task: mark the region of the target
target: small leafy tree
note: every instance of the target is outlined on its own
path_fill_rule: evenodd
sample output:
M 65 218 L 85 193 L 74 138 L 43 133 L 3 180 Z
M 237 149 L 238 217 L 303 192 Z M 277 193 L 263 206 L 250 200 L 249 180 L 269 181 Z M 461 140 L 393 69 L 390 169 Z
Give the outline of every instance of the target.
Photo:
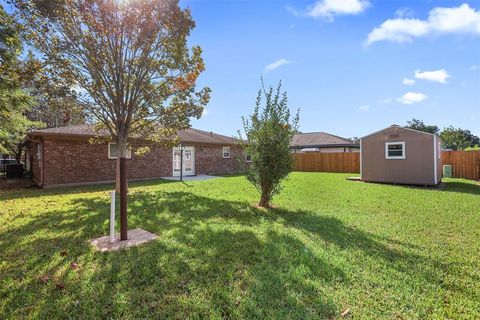
M 280 192 L 281 188 L 281 183 L 293 169 L 293 157 L 289 147 L 291 141 L 298 128 L 299 116 L 299 112 L 292 118 L 288 106 L 288 101 L 286 92 L 281 93 L 281 83 L 280 81 L 275 91 L 272 86 L 266 91 L 263 87 L 262 81 L 262 88 L 258 94 L 254 111 L 252 115 L 247 118 L 242 118 L 247 141 L 243 145 L 245 152 L 251 157 L 252 161 L 245 168 L 245 173 L 247 178 L 261 194 L 258 205 L 265 208 L 270 207 L 272 197 Z M 264 99 L 265 105 L 262 109 L 261 106 Z

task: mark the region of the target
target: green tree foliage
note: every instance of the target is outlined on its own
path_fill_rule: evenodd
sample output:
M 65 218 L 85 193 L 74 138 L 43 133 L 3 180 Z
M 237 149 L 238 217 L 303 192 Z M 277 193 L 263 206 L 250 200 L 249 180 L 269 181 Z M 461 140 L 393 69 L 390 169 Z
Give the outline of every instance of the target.
M 294 160 L 289 147 L 291 141 L 298 128 L 299 117 L 298 113 L 292 118 L 288 106 L 288 101 L 286 92 L 281 93 L 281 82 L 275 91 L 271 86 L 267 92 L 265 89 L 260 90 L 258 94 L 254 111 L 247 119 L 243 118 L 244 130 L 246 135 L 247 141 L 243 146 L 246 153 L 251 156 L 252 162 L 248 164 L 245 168 L 246 177 L 260 193 L 260 197 L 259 206 L 267 208 L 270 206 L 272 197 L 280 192 L 281 188 L 281 183 L 293 169 L 293 162 Z M 266 105 L 261 109 L 262 102 Z
M 45 128 L 50 128 L 87 123 L 88 117 L 83 105 L 77 98 L 77 92 L 63 83 L 44 75 L 41 71 L 29 86 L 29 92 L 35 101 L 35 105 L 27 113 L 27 117 L 32 120 L 42 122 Z
M 180 8 L 177 1 L 163 1 L 73 0 L 65 1 L 45 0 L 41 1 L 17 0 L 17 4 L 24 22 L 29 26 L 30 39 L 46 62 L 45 70 L 51 78 L 60 78 L 76 90 L 78 97 L 90 115 L 118 144 L 118 151 L 121 156 L 126 156 L 128 140 L 134 136 L 154 140 L 175 136 L 178 131 L 189 127 L 189 117 L 201 117 L 204 106 L 209 101 L 209 89 L 195 90 L 196 80 L 205 67 L 201 55 L 201 48 L 197 46 L 190 49 L 187 44 L 187 37 L 195 24 L 189 11 Z
M 413 118 L 412 120 L 408 121 L 407 120 L 407 125 L 404 127 L 420 131 L 438 135 L 440 131 L 439 127 L 435 125 L 427 125 L 421 120 L 420 120 Z
M 463 150 L 470 147 L 472 148 L 476 146 L 480 145 L 480 138 L 471 133 L 470 131 L 458 128 L 454 128 L 453 126 L 449 126 L 442 130 L 440 134 L 440 139 L 441 137 L 443 147 L 448 149 L 459 150 Z
M 478 145 L 473 145 L 475 146 L 465 148 L 464 150 L 467 151 L 480 151 L 480 146 Z
M 46 63 L 45 70 L 51 78 L 59 78 L 76 90 L 80 100 L 90 116 L 98 123 L 98 127 L 108 132 L 112 140 L 116 142 L 119 166 L 125 170 L 119 170 L 117 175 L 120 186 L 126 186 L 126 161 L 128 145 L 132 138 L 140 138 L 158 141 L 170 140 L 175 137 L 178 131 L 190 127 L 190 117 L 199 118 L 209 100 L 210 88 L 196 89 L 196 80 L 205 69 L 200 46 L 189 47 L 187 41 L 189 35 L 195 24 L 188 9 L 181 9 L 177 0 L 160 1 L 156 0 L 128 1 L 108 0 L 15 0 L 16 5 L 22 19 L 30 31 L 29 38 Z M 120 215 L 122 241 L 126 239 L 126 188 L 121 187 Z
M 34 71 L 35 65 L 29 58 L 25 63 L 18 58 L 22 51 L 22 43 L 18 31 L 21 29 L 14 19 L 6 13 L 2 6 L 0 6 L 0 153 L 13 153 L 18 161 L 22 152 L 17 152 L 18 147 L 22 145 L 23 140 L 27 131 L 33 127 L 40 125 L 36 122 L 32 121 L 25 115 L 31 108 L 33 101 L 30 96 L 21 86 L 22 80 Z

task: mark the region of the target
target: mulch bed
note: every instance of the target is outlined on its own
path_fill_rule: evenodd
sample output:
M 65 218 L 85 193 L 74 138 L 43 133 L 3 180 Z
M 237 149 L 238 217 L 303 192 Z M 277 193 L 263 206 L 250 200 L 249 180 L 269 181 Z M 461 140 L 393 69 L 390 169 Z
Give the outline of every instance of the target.
M 38 187 L 32 180 L 27 178 L 11 179 L 5 179 L 5 177 L 0 177 L 0 190 L 6 190 L 21 189 L 34 188 L 38 188 Z

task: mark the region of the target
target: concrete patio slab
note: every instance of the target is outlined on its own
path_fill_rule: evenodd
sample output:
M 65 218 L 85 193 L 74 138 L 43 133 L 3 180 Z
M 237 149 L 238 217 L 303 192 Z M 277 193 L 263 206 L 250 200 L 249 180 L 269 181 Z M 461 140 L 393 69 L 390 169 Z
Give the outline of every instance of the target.
M 115 234 L 115 238 L 114 242 L 110 242 L 110 237 L 106 236 L 100 237 L 92 240 L 91 243 L 96 249 L 102 252 L 114 251 L 129 247 L 141 245 L 142 244 L 153 240 L 157 238 L 156 235 L 142 229 L 135 229 L 131 230 L 128 230 L 127 237 L 128 235 L 128 240 L 120 241 L 120 234 Z
M 189 176 L 183 176 L 183 181 L 209 180 L 210 179 L 220 178 L 222 177 L 209 175 L 203 174 L 199 174 L 201 175 Z M 171 176 L 169 177 L 162 177 L 162 179 L 175 181 L 179 181 L 181 177 L 177 176 Z

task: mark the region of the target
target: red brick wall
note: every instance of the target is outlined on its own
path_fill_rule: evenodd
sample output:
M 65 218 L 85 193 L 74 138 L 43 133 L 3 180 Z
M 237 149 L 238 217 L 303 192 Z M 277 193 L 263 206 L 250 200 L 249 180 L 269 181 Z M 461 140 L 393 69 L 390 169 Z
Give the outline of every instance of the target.
M 85 140 L 61 139 L 44 140 L 44 186 L 68 184 L 91 183 L 115 180 L 116 159 L 108 159 L 108 144 L 92 144 Z M 128 179 L 141 179 L 156 178 L 172 175 L 172 148 L 149 143 L 151 152 L 141 157 L 134 155 L 136 148 L 146 144 L 133 144 L 132 158 L 127 160 L 127 171 Z M 239 165 L 235 157 L 243 157 L 241 149 L 235 146 L 231 146 L 231 159 L 223 159 L 222 146 L 212 146 L 188 144 L 184 146 L 195 146 L 195 174 L 229 173 L 239 171 Z
M 223 146 L 207 146 L 195 145 L 196 161 L 195 165 L 197 174 L 216 174 L 238 172 L 240 169 L 240 164 L 238 160 L 244 161 L 245 159 L 243 152 L 238 146 L 230 146 L 230 150 L 231 154 L 229 159 L 223 159 Z

